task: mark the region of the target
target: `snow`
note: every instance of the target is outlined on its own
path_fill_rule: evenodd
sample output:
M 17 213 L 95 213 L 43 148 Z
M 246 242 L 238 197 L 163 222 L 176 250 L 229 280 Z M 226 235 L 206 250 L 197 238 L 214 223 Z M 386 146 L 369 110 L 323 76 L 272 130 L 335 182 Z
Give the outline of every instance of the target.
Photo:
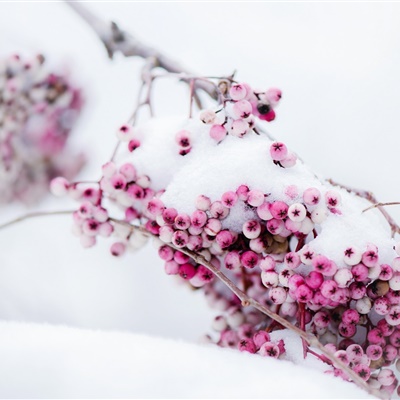
M 174 207 L 181 213 L 191 214 L 196 209 L 195 200 L 200 195 L 208 196 L 213 201 L 220 200 L 224 192 L 236 190 L 242 184 L 268 194 L 267 201 L 272 202 L 278 200 L 293 204 L 302 201 L 302 193 L 308 188 L 313 187 L 321 191 L 323 200 L 328 191 L 334 191 L 340 194 L 341 204 L 337 207 L 342 215 L 335 214 L 327 210 L 328 218 L 319 225 L 318 237 L 309 242 L 311 249 L 332 259 L 339 266 L 344 267 L 343 252 L 348 246 L 356 246 L 364 251 L 370 242 L 378 246 L 381 262 L 390 264 L 396 255 L 389 225 L 377 209 L 363 212 L 370 204 L 367 200 L 332 185 L 319 177 L 305 164 L 299 159 L 292 168 L 282 168 L 274 164 L 268 151 L 273 141 L 264 134 L 257 135 L 252 132 L 240 138 L 229 135 L 219 144 L 209 136 L 210 125 L 203 124 L 197 116 L 191 120 L 181 116 L 152 119 L 136 128 L 137 137 L 141 142 L 141 146 L 131 154 L 123 156 L 122 160 L 128 160 L 136 166 L 139 174 L 145 174 L 149 176 L 156 190 L 166 189 L 161 198 L 166 207 Z M 240 232 L 245 221 L 257 216 L 253 212 L 243 212 L 243 208 L 239 202 L 232 210 L 232 214 L 222 226 Z M 180 157 L 175 139 L 176 133 L 183 129 L 190 132 L 192 148 L 189 154 Z M 288 187 L 295 187 L 298 196 L 290 198 L 287 194 Z M 324 200 L 318 206 L 326 207 Z
M 399 200 L 397 180 L 400 121 L 398 117 L 400 98 L 397 82 L 400 65 L 399 4 L 306 3 L 254 3 L 250 4 L 220 3 L 96 3 L 87 4 L 96 12 L 119 23 L 142 39 L 204 74 L 226 74 L 238 69 L 238 77 L 263 89 L 272 85 L 282 88 L 284 95 L 277 119 L 268 130 L 302 157 L 318 174 L 348 185 L 373 191 L 380 201 Z M 108 255 L 108 243 L 102 242 L 93 250 L 83 250 L 69 231 L 71 224 L 67 216 L 29 221 L 0 232 L 0 319 L 25 321 L 25 323 L 0 323 L 1 397 L 73 397 L 117 397 L 121 388 L 132 387 L 133 375 L 126 372 L 118 379 L 118 366 L 147 364 L 148 368 L 136 382 L 150 382 L 146 390 L 162 389 L 165 394 L 179 386 L 163 380 L 163 374 L 174 374 L 173 361 L 181 354 L 181 373 L 192 383 L 187 397 L 200 397 L 207 386 L 195 385 L 197 363 L 184 357 L 194 345 L 185 345 L 181 351 L 169 351 L 173 344 L 164 338 L 183 339 L 192 342 L 209 329 L 212 313 L 199 293 L 191 292 L 163 273 L 162 264 L 150 246 L 119 261 Z M 115 143 L 115 129 L 132 114 L 142 61 L 118 58 L 109 63 L 97 38 L 61 3 L 4 3 L 0 5 L 0 43 L 4 51 L 19 49 L 49 53 L 52 64 L 60 64 L 57 58 L 68 61 L 74 74 L 87 88 L 88 109 L 80 122 L 75 140 L 76 147 L 89 149 L 91 160 L 81 177 L 87 179 L 98 178 L 100 165 L 109 158 Z M 262 397 L 308 397 L 315 390 L 315 397 L 355 397 L 354 387 L 304 368 L 224 351 L 209 362 L 218 376 L 224 372 L 223 361 L 233 376 L 214 385 L 221 397 L 232 388 L 257 388 Z M 167 115 L 187 107 L 185 86 L 162 82 L 157 88 L 156 114 Z M 147 341 L 148 355 L 157 342 L 164 356 L 156 359 L 138 358 Z M 72 208 L 74 204 L 49 198 L 39 208 L 44 209 Z M 5 221 L 26 211 L 20 206 L 1 209 L 0 220 Z M 113 356 L 113 352 L 127 335 L 139 345 L 130 353 L 127 345 Z M 200 348 L 195 358 L 218 354 L 223 350 Z M 100 331 L 94 333 L 44 324 L 60 324 Z M 110 357 L 103 360 L 104 374 L 95 366 L 106 353 Z M 94 336 L 110 338 L 95 347 Z M 221 32 L 221 19 L 228 15 L 226 28 Z M 390 213 L 400 218 L 400 209 L 389 208 Z M 234 374 L 242 365 L 246 367 L 241 376 Z M 128 331 L 124 334 L 109 333 L 110 329 Z M 245 384 L 242 376 L 251 381 L 253 374 L 260 378 Z M 294 389 L 298 391 L 282 395 L 278 391 Z M 152 373 L 159 364 L 163 368 L 156 376 Z M 132 392 L 125 396 L 139 397 L 139 392 Z M 291 377 L 280 385 L 279 377 Z M 264 371 L 266 360 L 272 367 Z M 115 382 L 106 378 L 112 373 Z M 153 340 L 150 335 L 164 337 Z
M 135 334 L 126 332 L 98 331 L 42 324 L 10 322 L 0 322 L 0 358 L 8 362 L 0 362 L 1 398 L 194 398 L 345 398 L 373 398 L 353 385 L 327 375 L 303 365 L 296 365 L 289 361 L 266 359 L 208 345 L 201 345 L 146 335 Z M 298 338 L 290 337 L 286 339 L 288 351 L 298 352 Z

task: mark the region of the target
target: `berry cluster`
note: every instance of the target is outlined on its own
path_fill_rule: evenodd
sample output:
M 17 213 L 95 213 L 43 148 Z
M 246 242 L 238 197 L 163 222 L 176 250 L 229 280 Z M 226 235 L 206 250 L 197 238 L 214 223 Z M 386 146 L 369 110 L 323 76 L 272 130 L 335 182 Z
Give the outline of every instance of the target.
M 82 106 L 82 96 L 80 90 L 74 87 L 66 77 L 48 72 L 44 66 L 44 58 L 40 55 L 29 59 L 25 59 L 18 55 L 13 55 L 7 58 L 0 59 L 0 203 L 6 203 L 17 200 L 27 203 L 35 201 L 46 192 L 51 179 L 61 174 L 71 178 L 78 172 L 84 163 L 83 155 L 72 157 L 65 149 L 68 137 Z
M 250 185 L 246 179 L 246 170 L 241 176 L 241 184 L 210 195 L 205 188 L 196 187 L 197 195 L 184 211 L 173 205 L 179 199 L 168 197 L 172 182 L 159 189 L 155 176 L 147 176 L 142 162 L 135 165 L 136 156 L 146 151 L 146 132 L 139 134 L 137 128 L 122 126 L 116 135 L 127 143 L 131 161 L 120 164 L 109 162 L 102 166 L 102 179 L 94 186 L 69 182 L 63 178 L 54 179 L 51 186 L 56 195 L 69 195 L 82 203 L 74 215 L 74 230 L 86 248 L 94 245 L 98 236 L 118 238 L 111 246 L 111 253 L 118 257 L 128 249 L 137 250 L 150 235 L 157 238 L 158 252 L 167 274 L 179 277 L 193 287 L 203 291 L 208 304 L 222 313 L 214 319 L 212 341 L 221 346 L 277 358 L 285 354 L 284 341 L 273 342 L 269 334 L 284 327 L 260 312 L 243 308 L 238 297 L 227 290 L 208 268 L 185 253 L 193 252 L 225 274 L 247 295 L 305 331 L 312 332 L 327 348 L 373 387 L 389 395 L 397 388 L 398 382 L 389 366 L 397 362 L 400 345 L 400 247 L 388 240 L 375 244 L 358 236 L 368 233 L 359 231 L 352 241 L 338 245 L 333 240 L 322 246 L 320 238 L 330 231 L 345 233 L 352 221 L 349 214 L 366 203 L 306 172 L 302 163 L 280 142 L 273 142 L 264 136 L 253 143 L 254 148 L 261 152 L 265 165 L 258 166 L 279 175 L 280 188 Z M 244 140 L 232 139 L 237 145 L 231 156 L 233 161 L 246 140 L 250 141 L 251 122 L 256 117 L 270 121 L 275 116 L 273 108 L 280 99 L 280 91 L 274 89 L 262 94 L 253 92 L 246 84 L 233 84 L 229 90 L 229 97 L 222 97 L 222 109 L 217 112 L 207 110 L 200 113 L 200 121 L 211 126 L 209 135 L 219 143 L 228 133 Z M 163 138 L 165 151 L 171 151 L 175 156 L 184 155 L 182 171 L 197 155 L 196 134 L 204 134 L 204 123 L 194 121 L 189 127 L 181 127 Z M 210 151 L 218 147 L 222 153 L 227 147 L 207 138 Z M 329 372 L 347 379 L 346 373 L 331 364 Z M 236 121 L 247 124 L 245 130 L 236 130 Z M 200 153 L 206 163 L 206 153 L 202 147 Z M 223 123 L 215 123 L 221 114 Z
M 221 94 L 223 98 L 223 108 L 216 110 L 205 110 L 201 112 L 200 117 L 203 123 L 211 125 L 209 133 L 211 138 L 220 143 L 228 134 L 242 138 L 251 131 L 257 132 L 256 127 L 256 118 L 269 122 L 274 120 L 276 115 L 274 110 L 280 100 L 282 95 L 280 90 L 275 88 L 270 89 L 265 92 L 260 92 L 254 91 L 247 83 L 235 83 L 230 86 L 230 89 Z

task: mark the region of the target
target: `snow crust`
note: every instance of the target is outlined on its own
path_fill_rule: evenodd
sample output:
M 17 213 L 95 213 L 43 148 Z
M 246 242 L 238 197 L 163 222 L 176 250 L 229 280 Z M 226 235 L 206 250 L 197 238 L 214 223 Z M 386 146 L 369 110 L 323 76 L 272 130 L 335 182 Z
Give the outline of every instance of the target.
M 132 155 L 124 155 L 123 159 L 131 161 L 137 168 L 139 173 L 149 175 L 156 190 L 166 189 L 161 198 L 166 206 L 176 208 L 178 212 L 190 214 L 195 210 L 195 198 L 202 193 L 213 201 L 220 200 L 223 193 L 227 191 L 235 191 L 242 183 L 252 189 L 261 190 L 269 196 L 265 199 L 270 202 L 280 200 L 290 204 L 303 201 L 302 194 L 308 187 L 314 187 L 321 191 L 323 199 L 326 192 L 332 190 L 340 193 L 341 203 L 338 207 L 341 214 L 335 214 L 329 211 L 327 219 L 321 224 L 317 239 L 311 240 L 311 249 L 326 256 L 335 261 L 338 266 L 344 266 L 343 253 L 348 246 L 358 246 L 363 252 L 369 242 L 379 247 L 380 262 L 390 263 L 396 255 L 393 249 L 395 243 L 391 238 L 389 225 L 377 209 L 363 212 L 372 203 L 356 195 L 331 184 L 315 174 L 309 167 L 299 159 L 293 168 L 282 168 L 274 164 L 269 152 L 270 145 L 273 141 L 265 134 L 250 133 L 241 138 L 229 135 L 219 144 L 208 135 L 210 125 L 203 124 L 197 116 L 192 119 L 177 116 L 153 119 L 135 129 L 142 144 Z M 222 222 L 224 227 L 240 232 L 244 222 L 255 216 L 254 211 L 247 211 L 238 205 L 232 209 L 228 218 Z M 183 156 L 179 155 L 175 135 L 179 130 L 188 130 L 191 134 L 192 148 L 189 154 Z
M 132 333 L 96 331 L 60 326 L 14 322 L 0 322 L 0 355 L 1 359 L 0 366 L 0 392 L 2 398 L 195 398 L 302 398 L 306 399 L 337 398 L 373 398 L 353 385 L 310 368 L 314 360 L 303 361 L 294 356 L 292 360 L 300 365 L 283 360 L 267 359 L 231 350 Z M 284 335 L 288 353 L 298 354 L 299 339 L 286 332 L 279 332 Z

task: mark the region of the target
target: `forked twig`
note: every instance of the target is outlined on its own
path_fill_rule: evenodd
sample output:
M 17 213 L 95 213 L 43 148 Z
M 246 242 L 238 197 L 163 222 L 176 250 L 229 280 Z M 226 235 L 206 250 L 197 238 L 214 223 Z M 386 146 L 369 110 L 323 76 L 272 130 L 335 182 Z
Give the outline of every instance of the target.
M 371 209 L 376 208 L 380 211 L 387 221 L 391 228 L 392 236 L 393 238 L 396 233 L 400 234 L 400 228 L 393 218 L 390 215 L 382 206 L 400 204 L 396 202 L 384 203 L 378 202 L 372 192 L 363 190 L 355 189 L 345 185 L 337 183 L 331 179 L 326 180 L 332 185 L 339 187 L 347 191 L 367 200 L 373 204 L 369 207 L 363 210 L 362 212 L 365 212 Z

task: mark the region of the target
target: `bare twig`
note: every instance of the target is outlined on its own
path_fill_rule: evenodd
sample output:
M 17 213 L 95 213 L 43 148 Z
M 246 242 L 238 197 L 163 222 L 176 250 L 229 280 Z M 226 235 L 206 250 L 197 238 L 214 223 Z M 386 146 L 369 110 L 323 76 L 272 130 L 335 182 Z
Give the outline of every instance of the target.
M 0 224 L 0 230 L 15 224 L 29 219 L 46 216 L 63 215 L 69 215 L 73 213 L 75 211 L 71 210 L 63 210 L 61 211 L 52 211 L 34 212 L 26 214 L 22 216 L 18 217 L 3 224 Z
M 70 0 L 65 0 L 65 3 L 73 9 L 94 31 L 103 43 L 111 59 L 115 53 L 120 52 L 126 57 L 137 56 L 146 59 L 153 57 L 156 61 L 156 66 L 160 67 L 169 72 L 176 73 L 185 73 L 189 75 L 192 74 L 178 63 L 157 50 L 136 39 L 132 34 L 120 29 L 118 25 L 114 22 L 109 23 L 99 18 L 82 4 L 82 3 Z M 218 94 L 213 85 L 206 81 L 196 81 L 195 85 L 197 89 L 201 89 L 214 99 L 218 99 Z
M 379 202 L 375 204 L 374 204 L 367 208 L 362 211 L 365 212 L 371 209 L 379 207 L 395 205 L 400 205 L 400 202 L 388 202 L 382 203 L 384 202 Z
M 376 208 L 380 211 L 387 221 L 391 228 L 392 236 L 393 238 L 396 233 L 400 233 L 400 228 L 393 218 L 390 215 L 382 206 L 400 204 L 395 202 L 386 203 L 382 203 L 378 202 L 372 192 L 352 188 L 348 186 L 337 183 L 331 179 L 328 179 L 328 182 L 334 186 L 340 187 L 344 189 L 350 193 L 354 193 L 358 196 L 367 200 L 373 204 L 372 206 L 365 209 L 361 212 L 364 212 L 374 208 Z

